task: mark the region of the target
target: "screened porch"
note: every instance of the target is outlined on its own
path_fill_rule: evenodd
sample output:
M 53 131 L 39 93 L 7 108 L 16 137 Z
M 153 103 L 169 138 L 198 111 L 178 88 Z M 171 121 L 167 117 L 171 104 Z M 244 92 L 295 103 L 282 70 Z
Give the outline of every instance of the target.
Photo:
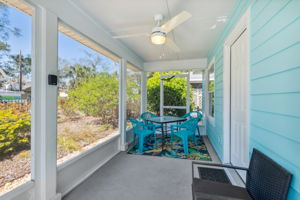
M 110 0 L 70 0 L 66 1 L 52 0 L 0 0 L 0 184 L 0 200 L 67 200 L 176 199 L 180 200 L 193 199 L 300 199 L 300 161 L 297 154 L 300 150 L 299 126 L 300 122 L 299 69 L 300 62 L 297 56 L 300 51 L 299 1 L 221 0 L 192 0 L 188 1 L 168 0 Z

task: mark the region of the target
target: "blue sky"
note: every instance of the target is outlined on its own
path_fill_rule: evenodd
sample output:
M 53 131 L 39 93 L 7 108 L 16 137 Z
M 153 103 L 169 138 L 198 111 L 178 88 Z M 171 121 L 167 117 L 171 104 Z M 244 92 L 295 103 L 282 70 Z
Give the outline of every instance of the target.
M 21 49 L 23 55 L 31 55 L 32 37 L 32 24 L 31 17 L 23 13 L 12 7 L 8 7 L 8 13 L 10 24 L 13 27 L 19 28 L 21 31 L 21 36 L 17 37 L 11 34 L 8 42 L 11 46 L 11 50 L 9 54 L 19 54 Z M 59 57 L 68 60 L 70 64 L 71 64 L 77 61 L 81 58 L 86 57 L 86 53 L 84 52 L 89 52 L 95 54 L 96 52 L 85 46 L 64 35 L 64 34 L 59 33 L 58 50 Z M 99 55 L 105 64 L 112 66 L 114 63 L 113 61 L 100 54 Z
M 13 8 L 9 7 L 8 12 L 9 19 L 10 23 L 11 26 L 19 28 L 21 31 L 21 36 L 19 37 L 13 36 L 15 35 L 10 35 L 8 42 L 10 44 L 11 48 L 10 54 L 18 54 L 21 49 L 24 55 L 32 54 L 31 53 L 31 39 L 32 31 L 31 29 L 32 25 L 31 21 L 31 17 Z

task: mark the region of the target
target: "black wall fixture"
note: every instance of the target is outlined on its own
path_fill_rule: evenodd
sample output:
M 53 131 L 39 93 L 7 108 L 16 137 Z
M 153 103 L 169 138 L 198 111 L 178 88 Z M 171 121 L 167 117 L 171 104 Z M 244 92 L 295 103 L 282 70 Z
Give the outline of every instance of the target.
M 57 76 L 55 75 L 49 74 L 48 77 L 48 85 L 57 85 Z

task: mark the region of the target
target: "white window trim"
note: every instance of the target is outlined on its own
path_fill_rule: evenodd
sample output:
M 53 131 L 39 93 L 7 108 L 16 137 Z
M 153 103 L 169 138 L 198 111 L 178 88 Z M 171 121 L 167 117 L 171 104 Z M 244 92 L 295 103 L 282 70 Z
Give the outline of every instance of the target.
M 214 67 L 214 73 L 215 71 L 215 57 L 213 57 L 213 58 L 210 62 L 206 70 L 205 71 L 205 113 L 210 124 L 214 126 L 215 126 L 215 116 L 211 116 L 209 112 L 209 97 L 208 93 L 209 94 L 208 90 L 209 82 L 209 72 L 213 65 Z M 215 93 L 215 87 L 214 89 L 214 95 Z

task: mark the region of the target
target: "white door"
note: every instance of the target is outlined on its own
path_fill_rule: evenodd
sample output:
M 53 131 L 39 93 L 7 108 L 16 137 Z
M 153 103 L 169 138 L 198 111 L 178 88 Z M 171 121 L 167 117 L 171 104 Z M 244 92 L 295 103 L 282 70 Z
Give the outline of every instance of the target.
M 248 87 L 249 83 L 249 76 L 247 67 L 248 57 L 247 59 L 248 53 L 247 30 L 245 30 L 233 44 L 231 47 L 231 81 L 230 83 L 231 87 L 231 91 L 230 128 L 231 132 L 230 139 L 231 145 L 230 154 L 231 164 L 238 166 L 248 167 L 249 160 L 248 151 L 249 142 L 248 125 L 248 97 L 249 91 Z M 246 173 L 242 171 L 238 171 L 238 172 L 245 182 L 246 179 Z

